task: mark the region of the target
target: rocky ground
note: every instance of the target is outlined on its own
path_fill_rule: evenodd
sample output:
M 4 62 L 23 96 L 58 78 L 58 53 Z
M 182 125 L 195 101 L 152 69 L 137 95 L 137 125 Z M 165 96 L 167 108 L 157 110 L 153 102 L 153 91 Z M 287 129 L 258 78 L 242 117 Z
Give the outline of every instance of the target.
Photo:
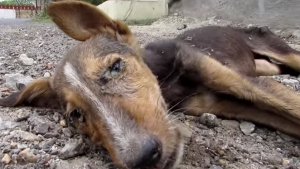
M 185 155 L 179 168 L 184 169 L 206 168 L 213 169 L 271 169 L 275 168 L 288 169 L 300 168 L 300 141 L 280 133 L 252 123 L 221 119 L 209 114 L 205 114 L 198 118 L 181 115 L 182 128 L 186 138 Z M 108 155 L 104 150 L 91 146 L 88 139 L 76 133 L 74 129 L 66 126 L 66 123 L 60 113 L 49 110 L 29 108 L 4 108 L 0 107 L 0 168 L 11 169 L 15 168 L 40 169 L 46 168 L 55 169 L 79 169 L 114 168 Z M 25 23 L 0 25 L 0 88 L 1 97 L 5 97 L 12 91 L 17 89 L 15 84 L 19 82 L 25 83 L 42 76 L 51 76 L 58 62 L 70 47 L 77 42 L 67 37 L 52 23 Z M 204 22 L 175 15 L 163 18 L 149 26 L 131 26 L 132 30 L 136 35 L 139 42 L 142 46 L 146 43 L 159 38 L 170 38 L 187 29 L 205 25 L 237 25 L 237 24 L 225 21 L 221 21 L 216 18 L 211 18 Z M 292 46 L 300 50 L 300 30 L 273 30 Z M 287 76 L 275 76 L 274 78 L 298 92 L 300 86 L 298 78 Z M 185 23 L 187 28 L 183 29 Z

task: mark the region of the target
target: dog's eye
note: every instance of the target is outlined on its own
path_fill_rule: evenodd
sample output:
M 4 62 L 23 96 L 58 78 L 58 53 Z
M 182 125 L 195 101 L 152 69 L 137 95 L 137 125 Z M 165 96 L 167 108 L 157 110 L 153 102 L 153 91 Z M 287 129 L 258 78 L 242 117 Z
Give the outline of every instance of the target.
M 118 75 L 122 68 L 122 61 L 123 60 L 119 59 L 115 61 L 110 68 L 110 73 L 111 77 L 116 77 Z

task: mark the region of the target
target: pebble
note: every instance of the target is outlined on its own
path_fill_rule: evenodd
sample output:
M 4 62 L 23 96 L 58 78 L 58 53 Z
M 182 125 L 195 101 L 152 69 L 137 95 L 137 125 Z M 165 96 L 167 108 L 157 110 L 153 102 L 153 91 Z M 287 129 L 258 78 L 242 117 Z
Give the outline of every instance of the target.
M 299 84 L 299 81 L 294 79 L 283 79 L 282 82 L 283 84 L 288 85 L 293 87 L 298 84 Z
M 22 54 L 19 56 L 19 60 L 24 64 L 22 65 L 29 66 L 30 66 L 34 64 L 34 60 L 33 59 L 28 57 L 27 54 Z
M 215 127 L 219 126 L 218 119 L 214 114 L 205 113 L 201 115 L 199 120 L 201 124 L 202 123 L 204 125 L 206 125 L 208 127 Z
M 286 166 L 287 165 L 290 163 L 290 160 L 285 158 L 283 159 L 282 160 L 282 165 Z
M 17 159 L 18 163 L 24 164 L 31 163 L 35 163 L 37 162 L 37 158 L 29 148 L 27 148 L 25 149 L 18 154 Z
M 51 77 L 51 73 L 49 72 L 45 72 L 44 75 L 44 77 Z
M 38 134 L 46 134 L 47 133 L 50 126 L 48 123 L 41 123 L 37 125 L 36 125 L 33 130 Z
M 300 38 L 300 30 L 294 30 L 292 33 L 293 36 L 297 38 Z
M 28 119 L 31 113 L 30 111 L 22 109 L 20 109 L 18 110 L 14 113 L 18 115 L 17 116 L 15 120 L 16 122 L 20 122 Z
M 215 165 L 211 165 L 209 169 L 224 169 L 222 167 Z
M 71 137 L 72 135 L 72 133 L 69 128 L 63 128 L 62 130 L 63 134 L 67 137 Z
M 57 133 L 46 133 L 46 134 L 42 136 L 45 138 L 49 138 L 58 137 L 60 135 Z
M 286 141 L 299 143 L 300 141 L 300 140 L 296 138 L 285 134 L 279 131 L 276 131 L 276 132 L 282 139 Z
M 19 124 L 11 121 L 3 121 L 0 117 L 0 130 L 8 130 L 13 129 L 19 126 Z
M 85 144 L 83 143 L 83 139 L 70 139 L 61 150 L 59 154 L 59 158 L 63 159 L 63 160 L 71 158 L 76 156 L 81 155 L 85 153 L 85 149 L 87 148 Z
M 43 141 L 40 145 L 43 150 L 47 150 L 51 148 L 50 147 L 54 145 L 57 140 L 55 137 L 54 139 L 46 140 L 48 141 Z
M 5 86 L 11 89 L 18 91 L 19 89 L 17 88 L 17 84 L 18 84 L 22 83 L 20 84 L 28 85 L 31 81 L 32 83 L 33 78 L 30 76 L 25 76 L 19 73 L 14 73 L 16 74 L 5 74 L 4 76 L 6 83 L 5 81 Z
M 11 132 L 11 135 L 17 135 L 23 139 L 27 141 L 41 141 L 42 139 L 42 138 L 32 133 L 30 133 L 26 131 L 19 130 L 15 130 Z
M 60 124 L 62 127 L 66 127 L 67 125 L 66 126 L 66 121 L 63 119 L 64 120 L 60 120 Z
M 2 162 L 6 164 L 9 164 L 11 162 L 11 158 L 8 154 L 4 154 L 4 155 L 1 161 Z
M 250 135 L 255 129 L 255 125 L 253 123 L 249 122 L 244 122 L 240 123 L 240 128 L 242 132 L 246 135 Z
M 239 122 L 235 120 L 222 120 L 221 122 L 222 126 L 230 128 L 235 128 L 235 129 L 239 128 Z

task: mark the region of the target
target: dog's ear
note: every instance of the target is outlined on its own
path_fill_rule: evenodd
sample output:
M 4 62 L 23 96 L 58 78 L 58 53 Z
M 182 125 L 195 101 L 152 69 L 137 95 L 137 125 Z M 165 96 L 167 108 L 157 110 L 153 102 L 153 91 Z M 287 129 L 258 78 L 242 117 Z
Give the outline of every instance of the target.
M 51 108 L 55 108 L 53 109 L 59 108 L 60 105 L 57 96 L 55 92 L 51 87 L 50 80 L 52 79 L 48 78 L 39 78 L 41 79 L 37 79 L 32 82 L 27 86 L 22 86 L 22 89 L 19 91 L 11 94 L 5 98 L 1 99 L 0 100 L 0 106 L 8 107 L 27 106 L 36 107 Z
M 109 36 L 122 43 L 126 43 L 132 47 L 139 55 L 140 53 L 140 48 L 127 24 L 121 20 L 113 20 L 101 10 L 95 6 L 86 2 L 81 1 L 69 0 L 70 1 L 65 1 L 51 2 L 47 8 L 47 12 L 50 17 L 55 24 L 67 35 L 75 40 L 84 41 L 94 36 L 99 35 L 104 35 Z
M 91 4 L 81 1 L 60 1 L 56 2 L 52 2 L 48 5 L 47 9 L 47 13 L 56 25 L 65 33 L 72 38 L 80 41 L 84 41 L 95 35 L 100 34 L 109 34 L 113 36 L 118 36 L 115 34 L 124 35 L 131 35 L 131 32 L 126 23 L 122 21 L 118 20 L 113 20 L 98 8 Z

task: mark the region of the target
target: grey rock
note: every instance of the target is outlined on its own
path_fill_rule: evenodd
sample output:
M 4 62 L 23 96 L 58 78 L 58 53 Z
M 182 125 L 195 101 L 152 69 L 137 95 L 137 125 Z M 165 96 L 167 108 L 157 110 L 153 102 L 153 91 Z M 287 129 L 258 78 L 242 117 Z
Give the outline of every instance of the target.
M 87 147 L 86 146 L 83 141 L 83 139 L 70 139 L 61 150 L 59 154 L 59 158 L 64 159 L 64 160 L 67 159 L 78 156 L 84 154 Z
M 50 126 L 48 125 L 50 124 L 45 123 L 41 123 L 39 124 L 34 127 L 34 131 L 38 134 L 43 134 L 47 133 Z
M 0 117 L 0 130 L 8 130 L 13 129 L 19 126 L 19 124 L 15 122 L 11 121 L 3 121 Z
M 300 30 L 294 30 L 292 33 L 293 36 L 299 38 L 300 38 Z
M 72 135 L 72 133 L 69 128 L 63 128 L 62 130 L 63 134 L 67 137 L 71 137 Z
M 43 135 L 44 138 L 48 138 L 59 137 L 59 134 L 57 133 L 45 133 L 47 134 Z
M 200 123 L 201 123 L 207 126 L 208 127 L 217 127 L 219 125 L 217 117 L 215 115 L 207 113 L 205 113 L 201 115 L 199 119 Z
M 31 150 L 28 148 L 25 149 L 19 153 L 17 159 L 18 163 L 22 164 L 35 163 L 37 162 L 37 158 L 36 155 L 33 154 L 32 150 Z
M 47 150 L 51 148 L 49 147 L 52 147 L 55 143 L 57 140 L 55 137 L 54 139 L 46 140 L 48 141 L 43 141 L 40 145 L 40 146 L 43 150 Z
M 5 86 L 9 88 L 14 90 L 18 90 L 17 84 L 18 84 L 22 83 L 20 84 L 28 85 L 31 81 L 32 83 L 33 78 L 30 76 L 25 76 L 19 73 L 14 73 L 16 74 L 5 74 L 4 76 L 6 83 L 5 81 Z
M 239 122 L 235 120 L 222 120 L 221 122 L 222 126 L 230 128 L 235 128 L 236 130 L 239 126 Z
M 17 122 L 23 121 L 28 119 L 31 113 L 31 112 L 25 109 L 20 109 L 18 110 L 14 113 L 18 115 L 17 116 L 15 119 L 16 123 Z
M 20 130 L 15 130 L 11 132 L 11 135 L 16 135 L 23 139 L 27 141 L 41 141 L 42 139 L 42 138 L 36 135 L 35 134 Z
M 27 54 L 22 54 L 19 56 L 19 60 L 23 63 L 22 64 L 26 66 L 30 66 L 34 64 L 34 60 L 33 59 L 28 57 Z
M 209 169 L 224 169 L 222 167 L 215 165 L 211 165 Z
M 299 81 L 294 79 L 283 79 L 282 82 L 283 84 L 288 85 L 293 87 L 298 84 L 299 84 Z
M 240 128 L 242 132 L 246 135 L 250 135 L 255 129 L 255 125 L 253 123 L 249 122 L 244 122 L 240 123 Z

